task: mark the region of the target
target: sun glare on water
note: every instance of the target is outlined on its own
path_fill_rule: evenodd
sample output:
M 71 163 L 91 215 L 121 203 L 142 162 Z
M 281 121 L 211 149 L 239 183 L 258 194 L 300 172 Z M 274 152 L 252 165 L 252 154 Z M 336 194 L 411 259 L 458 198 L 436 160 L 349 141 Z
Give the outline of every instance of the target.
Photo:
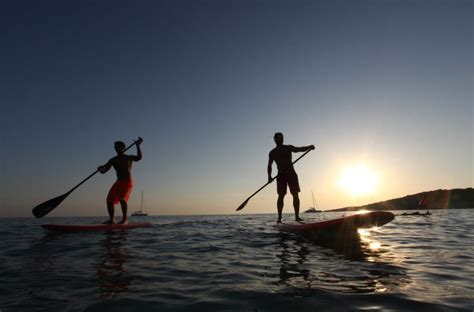
M 352 166 L 344 169 L 338 184 L 342 188 L 346 190 L 355 196 L 373 193 L 378 183 L 378 177 L 373 171 L 369 169 L 366 165 L 361 164 L 359 165 Z

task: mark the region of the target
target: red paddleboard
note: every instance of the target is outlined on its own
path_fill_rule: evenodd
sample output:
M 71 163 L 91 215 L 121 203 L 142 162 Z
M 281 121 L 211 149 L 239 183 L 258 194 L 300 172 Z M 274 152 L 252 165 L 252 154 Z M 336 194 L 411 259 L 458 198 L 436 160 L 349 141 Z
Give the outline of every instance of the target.
M 386 224 L 394 219 L 394 214 L 386 211 L 377 211 L 373 212 L 363 213 L 326 221 L 306 223 L 302 222 L 288 223 L 281 223 L 277 224 L 277 228 L 282 231 L 297 233 L 305 233 L 323 231 L 340 231 L 342 230 L 346 232 L 357 230 L 359 228 L 367 228 L 379 226 Z
M 123 230 L 127 230 L 137 228 L 150 227 L 153 225 L 148 222 L 141 222 L 143 223 L 138 223 L 116 224 L 112 225 L 96 224 L 70 225 L 58 224 L 49 224 L 41 225 L 44 229 L 52 231 L 71 232 L 94 231 L 104 231 Z

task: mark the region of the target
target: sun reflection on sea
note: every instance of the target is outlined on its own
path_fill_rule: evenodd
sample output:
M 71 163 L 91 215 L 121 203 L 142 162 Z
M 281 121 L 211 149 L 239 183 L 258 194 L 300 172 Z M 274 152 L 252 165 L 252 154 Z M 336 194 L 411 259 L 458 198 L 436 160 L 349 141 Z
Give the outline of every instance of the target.
M 370 229 L 358 229 L 358 233 L 363 244 L 368 247 L 369 251 L 367 257 L 367 261 L 372 262 L 374 262 L 376 257 L 375 257 L 377 253 L 380 249 L 381 247 L 381 243 L 377 241 L 371 236 L 370 231 L 372 229 L 377 229 L 377 227 L 374 227 Z
M 366 252 L 366 261 L 371 262 L 380 262 L 381 260 L 380 258 L 384 252 L 382 249 L 382 245 L 379 241 L 375 240 L 371 234 L 371 231 L 377 231 L 379 227 L 374 227 L 367 229 L 357 229 L 362 244 L 365 246 Z M 387 287 L 387 281 L 384 280 L 384 278 L 378 278 L 374 280 L 374 291 L 377 293 L 384 293 L 389 292 L 391 287 Z

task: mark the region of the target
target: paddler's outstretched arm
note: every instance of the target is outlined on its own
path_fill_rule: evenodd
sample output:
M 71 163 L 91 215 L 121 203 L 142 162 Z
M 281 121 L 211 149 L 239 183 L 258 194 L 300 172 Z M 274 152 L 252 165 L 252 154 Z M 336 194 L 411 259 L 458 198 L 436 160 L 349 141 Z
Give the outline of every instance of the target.
M 110 159 L 106 164 L 98 167 L 97 169 L 101 174 L 105 174 L 108 170 L 109 171 L 112 165 Z
M 310 146 L 297 147 L 293 147 L 295 148 L 291 151 L 294 152 L 305 152 L 310 150 L 314 150 L 315 148 L 315 146 L 313 145 L 308 145 Z
M 136 161 L 138 161 L 142 159 L 142 152 L 140 146 L 143 141 L 140 137 L 139 140 L 138 140 L 136 145 L 137 153 L 135 160 Z

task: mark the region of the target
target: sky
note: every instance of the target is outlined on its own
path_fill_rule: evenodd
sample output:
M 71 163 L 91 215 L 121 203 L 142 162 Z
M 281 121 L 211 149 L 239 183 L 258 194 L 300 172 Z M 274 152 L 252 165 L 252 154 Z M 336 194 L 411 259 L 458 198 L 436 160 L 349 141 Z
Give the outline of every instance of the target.
M 472 187 L 474 174 L 473 159 L 473 68 L 473 2 L 458 0 L 301 1 L 291 0 L 126 1 L 122 0 L 32 1 L 17 0 L 0 3 L 1 45 L 0 123 L 1 137 L 0 217 L 30 217 L 33 206 L 66 192 L 114 155 L 113 142 L 119 139 L 130 145 L 138 136 L 143 138 L 143 160 L 133 164 L 134 189 L 129 202 L 130 211 L 139 210 L 142 191 L 148 213 L 154 215 L 276 213 L 276 184 L 270 185 L 255 196 L 240 213 L 234 210 L 251 194 L 267 182 L 268 153 L 274 146 L 273 133 L 284 132 L 286 145 L 303 146 L 313 144 L 317 147 L 295 165 L 301 187 L 301 210 L 313 205 L 311 192 L 319 209 L 332 209 L 375 202 L 430 190 Z M 50 216 L 106 216 L 105 197 L 116 176 L 111 171 L 105 175 L 98 174 L 72 193 Z M 284 212 L 293 212 L 289 194 L 286 198 Z M 368 183 L 368 189 L 363 192 L 355 188 Z

